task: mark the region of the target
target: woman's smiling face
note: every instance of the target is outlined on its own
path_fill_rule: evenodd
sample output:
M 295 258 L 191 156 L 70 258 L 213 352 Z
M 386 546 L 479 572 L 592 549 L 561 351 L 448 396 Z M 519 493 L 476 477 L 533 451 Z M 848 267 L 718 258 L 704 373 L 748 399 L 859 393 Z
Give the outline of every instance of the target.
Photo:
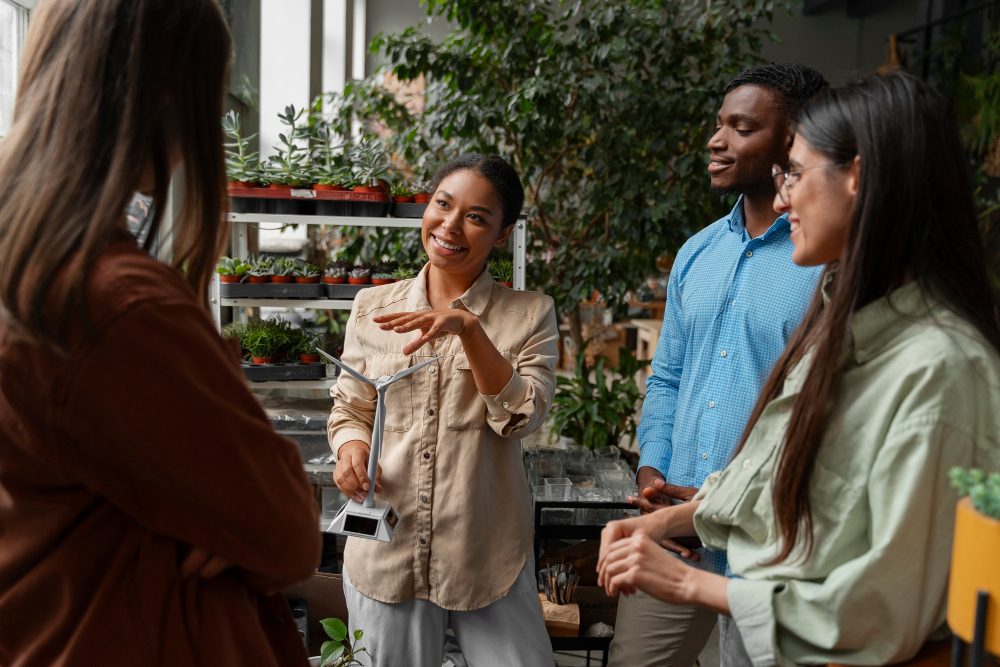
M 449 273 L 463 275 L 474 280 L 484 269 L 490 251 L 495 247 L 504 245 L 512 227 L 502 228 L 502 203 L 490 181 L 469 169 L 462 169 L 448 175 L 439 184 L 424 213 L 421 231 L 423 246 L 433 267 Z
M 823 265 L 840 259 L 846 247 L 854 203 L 857 193 L 859 163 L 857 159 L 844 166 L 831 164 L 829 158 L 812 148 L 801 136 L 796 135 L 789 156 L 789 173 L 794 181 L 785 191 L 787 203 L 783 202 L 781 191 L 775 196 L 774 209 L 779 213 L 788 213 L 794 250 L 792 258 L 795 263 L 802 266 Z

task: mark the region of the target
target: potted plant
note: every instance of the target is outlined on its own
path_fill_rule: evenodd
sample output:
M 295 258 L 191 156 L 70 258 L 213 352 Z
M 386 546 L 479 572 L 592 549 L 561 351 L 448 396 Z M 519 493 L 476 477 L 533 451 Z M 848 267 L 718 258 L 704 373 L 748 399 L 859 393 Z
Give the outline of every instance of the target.
M 386 152 L 380 141 L 376 139 L 363 139 L 350 149 L 349 153 L 354 175 L 357 185 L 353 188 L 355 192 L 378 192 L 384 190 L 380 183 L 388 170 L 390 165 Z
M 306 262 L 296 268 L 294 274 L 295 283 L 306 284 L 313 284 L 320 282 L 321 272 L 318 266 L 310 263 Z
M 348 282 L 355 285 L 366 284 L 370 284 L 371 280 L 372 270 L 370 266 L 363 264 L 354 267 L 349 271 Z
M 429 202 L 432 195 L 430 183 L 426 181 L 419 181 L 414 183 L 413 190 L 414 203 L 421 203 L 425 204 Z
M 984 643 L 986 651 L 994 655 L 1000 655 L 1000 610 L 996 601 L 1000 598 L 1000 474 L 996 472 L 988 475 L 979 469 L 966 470 L 954 467 L 949 473 L 951 483 L 963 497 L 957 505 L 948 595 L 947 614 L 948 625 L 957 636 L 969 644 L 974 640 L 977 606 L 989 604 L 993 609 L 986 609 L 986 622 Z
M 383 285 L 395 282 L 394 274 L 397 267 L 396 262 L 381 262 L 373 266 L 371 279 L 373 285 Z
M 400 181 L 391 185 L 391 192 L 393 203 L 414 203 L 414 196 L 412 191 L 408 185 L 404 181 Z
M 404 280 L 413 278 L 418 274 L 418 270 L 408 266 L 400 266 L 394 271 L 393 276 L 396 281 Z
M 319 336 L 311 333 L 305 330 L 300 329 L 295 332 L 290 348 L 290 351 L 293 357 L 298 358 L 299 362 L 305 364 L 309 364 L 320 363 L 320 356 L 316 350 L 319 344 Z
M 342 284 L 347 283 L 347 276 L 348 270 L 339 260 L 329 263 L 322 281 L 327 284 Z
M 239 283 L 250 270 L 251 266 L 239 258 L 222 257 L 217 264 L 216 271 L 220 276 L 221 283 Z
M 240 349 L 240 355 L 241 359 L 249 357 L 249 351 L 244 346 L 244 338 L 246 334 L 248 324 L 245 322 L 234 322 L 224 326 L 219 334 L 225 339 L 231 339 L 236 341 Z
M 352 177 L 352 171 L 350 165 L 346 163 L 343 152 L 344 144 L 338 141 L 337 135 L 331 127 L 329 122 L 317 113 L 311 113 L 309 119 L 309 130 L 314 189 L 319 190 L 346 190 L 351 185 Z
M 351 667 L 363 665 L 359 658 L 362 654 L 371 656 L 360 643 L 364 633 L 361 629 L 356 629 L 353 633 L 353 644 L 349 636 L 348 629 L 341 620 L 334 618 L 327 618 L 319 622 L 330 639 L 321 645 L 321 654 L 317 663 L 318 667 Z
M 259 152 L 250 150 L 250 142 L 258 135 L 254 134 L 247 137 L 241 137 L 241 123 L 239 113 L 234 111 L 229 111 L 223 118 L 222 122 L 224 134 L 228 140 L 224 143 L 226 159 L 226 171 L 230 187 L 253 187 L 261 179 L 261 175 Z
M 248 273 L 248 282 L 254 284 L 270 283 L 273 273 L 273 269 L 274 259 L 270 257 L 263 257 L 249 262 L 251 267 Z
M 501 256 L 492 257 L 488 262 L 488 269 L 492 277 L 498 282 L 508 287 L 513 287 L 513 262 L 509 257 Z
M 243 345 L 249 352 L 253 364 L 257 365 L 270 364 L 279 345 L 279 341 L 275 334 L 274 328 L 265 322 L 248 327 L 244 334 Z
M 288 105 L 278 116 L 281 122 L 288 127 L 287 131 L 279 134 L 279 144 L 274 146 L 275 154 L 269 158 L 267 175 L 272 187 L 283 188 L 302 186 L 308 180 L 310 171 L 307 161 L 307 151 L 299 143 L 305 136 L 305 129 L 299 124 L 305 109 L 296 110 L 294 105 Z
M 294 261 L 288 258 L 276 258 L 272 265 L 272 276 L 271 281 L 274 283 L 291 283 L 294 279 L 294 273 L 297 267 Z

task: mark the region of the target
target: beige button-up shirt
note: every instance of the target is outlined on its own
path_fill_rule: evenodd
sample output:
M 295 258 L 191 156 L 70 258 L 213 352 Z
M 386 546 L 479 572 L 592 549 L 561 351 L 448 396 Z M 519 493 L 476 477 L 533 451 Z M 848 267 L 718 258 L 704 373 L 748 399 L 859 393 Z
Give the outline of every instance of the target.
M 521 459 L 520 438 L 540 427 L 554 396 L 558 331 L 553 299 L 539 293 L 513 290 L 497 285 L 485 270 L 465 294 L 450 305 L 473 312 L 494 344 L 515 370 L 505 388 L 495 396 L 479 394 L 460 339 L 450 335 L 405 356 L 401 349 L 418 335 L 383 331 L 371 319 L 380 314 L 431 309 L 426 294 L 426 266 L 416 278 L 387 286 L 362 290 L 356 298 L 347 327 L 343 362 L 372 378 L 388 375 L 440 354 L 440 361 L 392 385 L 387 391 L 385 425 L 381 456 L 383 492 L 377 497 L 390 502 L 400 518 L 391 543 L 355 538 L 348 538 L 344 561 L 353 585 L 369 598 L 392 603 L 424 598 L 448 610 L 476 610 L 504 597 L 529 559 L 532 538 L 531 497 Z M 375 408 L 375 389 L 343 373 L 331 392 L 335 402 L 328 423 L 329 442 L 335 453 L 347 440 L 370 442 Z

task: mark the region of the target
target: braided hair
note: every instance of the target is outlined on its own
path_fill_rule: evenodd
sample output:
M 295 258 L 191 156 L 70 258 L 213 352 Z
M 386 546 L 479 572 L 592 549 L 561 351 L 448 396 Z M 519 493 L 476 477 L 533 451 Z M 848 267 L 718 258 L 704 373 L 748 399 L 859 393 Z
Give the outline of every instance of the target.
M 743 85 L 754 85 L 767 88 L 776 93 L 788 118 L 794 118 L 804 104 L 818 92 L 829 86 L 823 75 L 816 70 L 806 66 L 797 64 L 771 64 L 755 66 L 745 70 L 735 77 L 726 87 L 725 94 Z

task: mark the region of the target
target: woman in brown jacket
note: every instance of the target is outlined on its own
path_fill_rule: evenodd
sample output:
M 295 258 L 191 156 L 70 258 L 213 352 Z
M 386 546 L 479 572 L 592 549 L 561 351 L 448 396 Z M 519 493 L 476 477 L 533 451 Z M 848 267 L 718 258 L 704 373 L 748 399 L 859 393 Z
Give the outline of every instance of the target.
M 221 13 L 213 0 L 42 0 L 32 16 L 12 128 L 0 144 L 0 666 L 65 665 L 305 665 L 305 651 L 278 590 L 310 575 L 319 557 L 316 509 L 294 445 L 274 434 L 207 314 L 207 284 L 226 231 L 221 220 L 224 180 L 220 116 L 231 41 Z M 150 258 L 127 232 L 125 209 L 136 190 L 153 196 L 156 231 L 172 171 L 183 166 L 183 204 L 171 238 L 172 266 Z

